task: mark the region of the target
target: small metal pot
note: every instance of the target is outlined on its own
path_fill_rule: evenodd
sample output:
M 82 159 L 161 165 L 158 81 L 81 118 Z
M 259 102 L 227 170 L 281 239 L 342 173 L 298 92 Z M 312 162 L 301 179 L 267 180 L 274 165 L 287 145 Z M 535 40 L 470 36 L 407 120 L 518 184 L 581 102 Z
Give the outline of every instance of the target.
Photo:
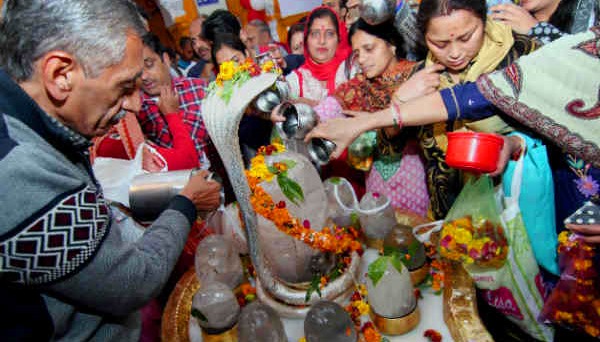
M 311 159 L 315 164 L 320 165 L 324 165 L 328 163 L 331 155 L 336 148 L 336 144 L 329 140 L 321 138 L 314 138 L 309 141 L 308 147 L 308 152 Z
M 266 113 L 270 113 L 277 105 L 281 103 L 281 100 L 279 96 L 275 91 L 271 90 L 267 90 L 260 94 L 255 101 L 255 107 L 262 112 Z
M 396 0 L 363 0 L 360 9 L 360 14 L 361 18 L 371 25 L 377 25 L 382 23 L 393 18 L 395 13 L 396 7 Z
M 188 182 L 191 176 L 195 174 L 197 170 L 184 170 L 152 173 L 139 175 L 134 178 L 129 188 L 129 197 L 130 207 L 133 217 L 143 222 L 151 221 L 157 218 L 168 206 L 170 202 L 183 188 Z
M 314 111 L 312 107 L 306 104 L 300 103 L 293 104 L 285 101 L 279 109 L 279 114 L 286 118 L 285 122 L 280 122 L 275 125 L 281 137 L 287 139 L 293 139 L 291 138 L 303 140 L 307 133 L 315 127 L 318 121 L 316 112 Z
M 254 102 L 255 107 L 262 112 L 266 113 L 270 113 L 275 107 L 288 98 L 289 94 L 288 88 L 284 83 L 280 81 L 276 81 L 274 85 L 260 94 L 258 96 Z

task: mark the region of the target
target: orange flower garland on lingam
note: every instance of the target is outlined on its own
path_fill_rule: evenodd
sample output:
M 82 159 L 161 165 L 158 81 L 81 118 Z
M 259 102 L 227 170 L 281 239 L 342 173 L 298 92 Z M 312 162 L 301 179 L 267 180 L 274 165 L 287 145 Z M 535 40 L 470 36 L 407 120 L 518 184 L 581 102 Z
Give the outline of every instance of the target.
M 265 162 L 265 157 L 274 154 L 284 152 L 286 148 L 281 144 L 276 143 L 259 148 L 257 156 L 252 159 L 250 169 L 245 171 L 251 191 L 251 203 L 256 213 L 273 222 L 279 230 L 301 241 L 314 248 L 324 252 L 331 252 L 339 254 L 356 251 L 362 252 L 362 246 L 358 240 L 358 232 L 352 227 L 343 227 L 323 228 L 320 232 L 311 229 L 309 220 L 301 221 L 291 216 L 284 201 L 275 203 L 271 197 L 259 184 L 263 180 L 269 181 L 282 172 L 287 171 L 287 166 L 283 163 L 276 163 L 272 167 L 268 167 Z

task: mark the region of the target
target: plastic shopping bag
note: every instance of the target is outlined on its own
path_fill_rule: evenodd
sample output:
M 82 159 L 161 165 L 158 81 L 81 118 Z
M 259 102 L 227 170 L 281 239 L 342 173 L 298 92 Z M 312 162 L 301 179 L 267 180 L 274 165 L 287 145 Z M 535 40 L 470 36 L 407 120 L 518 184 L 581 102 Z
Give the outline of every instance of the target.
M 440 234 L 439 252 L 442 257 L 452 260 L 459 261 L 466 265 L 474 264 L 480 267 L 491 268 L 501 268 L 505 261 L 508 253 L 508 243 L 501 222 L 500 213 L 497 207 L 493 186 L 490 177 L 485 174 L 476 179 L 470 179 L 464 187 L 447 215 Z
M 541 317 L 544 321 L 557 324 L 567 328 L 586 333 L 600 340 L 600 274 L 596 247 L 584 242 L 578 234 L 563 231 L 559 236 L 559 245 L 558 249 L 561 274 L 559 281 L 551 293 L 544 306 Z M 588 203 L 574 214 L 577 218 L 572 219 L 572 223 L 589 223 L 584 219 L 588 212 L 592 213 L 599 209 L 592 204 Z
M 559 275 L 558 259 L 557 254 L 557 240 L 555 210 L 554 185 L 546 147 L 541 140 L 532 138 L 518 131 L 510 135 L 517 135 L 525 141 L 526 149 L 524 155 L 522 189 L 519 199 L 519 205 L 528 235 L 538 264 L 551 273 Z M 506 195 L 511 196 L 510 188 L 517 161 L 509 161 L 503 176 L 503 190 Z
M 500 312 L 531 336 L 540 341 L 553 341 L 553 329 L 537 320 L 543 307 L 543 296 L 544 290 L 538 265 L 535 258 L 519 208 L 519 201 L 523 171 L 523 158 L 521 158 L 516 165 L 511 184 L 511 197 L 506 197 L 501 189 L 496 194 L 496 204 L 501 214 L 501 223 L 504 228 L 508 242 L 508 251 L 506 261 L 503 266 L 497 269 L 481 268 L 474 264 L 466 265 L 465 268 L 472 278 L 476 286 L 482 293 L 484 300 L 492 307 Z

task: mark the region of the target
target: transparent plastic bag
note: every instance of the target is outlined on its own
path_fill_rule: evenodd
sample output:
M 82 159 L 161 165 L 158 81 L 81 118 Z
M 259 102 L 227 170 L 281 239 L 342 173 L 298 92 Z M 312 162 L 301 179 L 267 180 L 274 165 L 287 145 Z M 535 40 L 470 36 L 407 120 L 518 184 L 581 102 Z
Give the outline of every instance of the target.
M 543 321 L 560 325 L 570 329 L 586 333 L 600 340 L 600 277 L 598 261 L 596 257 L 596 246 L 585 243 L 579 235 L 565 231 L 559 235 L 559 266 L 561 270 L 561 277 L 545 303 L 541 315 Z
M 508 254 L 508 243 L 504 230 L 491 179 L 487 174 L 475 179 L 469 179 L 450 210 L 444 222 L 440 236 L 439 250 L 442 257 L 461 262 L 468 265 L 473 264 L 483 268 L 501 268 L 505 262 Z

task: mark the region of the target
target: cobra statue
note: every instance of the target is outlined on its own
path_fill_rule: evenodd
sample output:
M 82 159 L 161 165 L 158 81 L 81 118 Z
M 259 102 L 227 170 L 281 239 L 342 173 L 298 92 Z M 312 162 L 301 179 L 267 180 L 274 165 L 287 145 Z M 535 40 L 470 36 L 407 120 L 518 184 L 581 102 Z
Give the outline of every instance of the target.
M 284 317 L 304 317 L 312 304 L 322 299 L 335 300 L 341 301 L 345 294 L 352 290 L 361 258 L 355 253 L 351 254 L 352 260 L 343 275 L 327 284 L 321 291 L 321 298 L 314 292 L 306 302 L 306 290 L 284 281 L 274 272 L 274 268 L 267 260 L 258 232 L 259 220 L 250 202 L 250 188 L 244 172 L 244 165 L 239 145 L 238 131 L 241 119 L 247 107 L 259 94 L 273 85 L 277 79 L 277 74 L 263 73 L 236 87 L 229 103 L 225 102 L 216 92 L 209 93 L 203 103 L 203 118 L 210 136 L 225 166 L 239 205 L 246 230 L 250 256 L 257 275 L 257 294 L 262 301 L 277 310 Z M 286 239 L 294 239 L 287 235 Z M 293 243 L 302 243 L 297 240 Z

